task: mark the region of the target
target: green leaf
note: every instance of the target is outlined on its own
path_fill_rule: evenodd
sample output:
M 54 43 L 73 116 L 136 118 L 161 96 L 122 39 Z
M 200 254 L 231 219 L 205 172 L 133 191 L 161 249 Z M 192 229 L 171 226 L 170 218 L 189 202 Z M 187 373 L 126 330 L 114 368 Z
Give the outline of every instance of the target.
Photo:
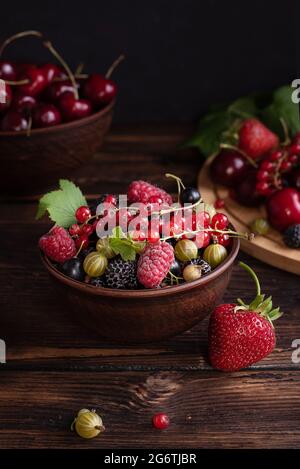
M 66 180 L 59 180 L 60 189 L 47 193 L 40 199 L 36 217 L 37 219 L 42 217 L 47 210 L 51 220 L 60 226 L 67 228 L 71 225 L 76 222 L 75 213 L 78 208 L 83 205 L 87 205 L 87 201 L 78 187 L 73 182 Z
M 287 126 L 291 135 L 292 136 L 300 130 L 299 108 L 297 104 L 293 103 L 291 98 L 293 90 L 292 86 L 283 86 L 276 90 L 273 95 L 273 102 L 263 110 L 261 117 L 265 124 L 272 130 L 279 135 L 283 140 L 284 134 L 282 125 L 279 118 L 283 118 Z
M 248 96 L 240 98 L 236 100 L 230 105 L 229 104 L 228 110 L 229 112 L 234 114 L 237 116 L 245 119 L 246 118 L 253 117 L 257 112 L 257 107 L 254 95 L 252 96 Z
M 116 238 L 109 238 L 109 244 L 115 253 L 121 255 L 122 259 L 126 261 L 129 260 L 135 260 L 136 255 L 136 251 L 130 243 L 128 245 L 128 240 L 124 239 Z

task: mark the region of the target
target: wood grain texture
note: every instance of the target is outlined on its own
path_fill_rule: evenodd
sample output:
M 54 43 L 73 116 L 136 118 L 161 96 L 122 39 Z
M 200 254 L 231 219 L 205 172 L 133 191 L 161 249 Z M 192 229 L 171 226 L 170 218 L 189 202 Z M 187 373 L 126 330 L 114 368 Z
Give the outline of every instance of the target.
M 207 448 L 296 448 L 300 446 L 300 373 L 282 372 L 243 372 L 232 374 L 224 374 L 216 372 L 191 373 L 169 372 L 147 373 L 67 373 L 8 372 L 4 371 L 1 376 L 0 411 L 1 418 L 0 437 L 0 447 L 19 448 L 100 448 L 172 448 L 176 447 Z M 71 423 L 79 408 L 95 408 L 103 418 L 106 430 L 101 436 L 89 441 L 83 440 L 69 430 Z M 168 430 L 160 432 L 152 428 L 151 421 L 153 414 L 163 410 L 170 416 L 171 424 Z
M 113 448 L 200 447 L 214 448 L 243 447 L 300 447 L 299 411 L 300 365 L 292 362 L 293 340 L 300 339 L 300 300 L 299 277 L 272 267 L 241 253 L 238 258 L 253 266 L 261 280 L 263 290 L 272 295 L 275 304 L 279 304 L 285 314 L 276 324 L 277 342 L 275 351 L 268 357 L 247 370 L 233 374 L 223 374 L 212 371 L 206 359 L 207 343 L 207 320 L 185 333 L 170 340 L 144 346 L 118 346 L 104 341 L 77 323 L 71 311 L 67 311 L 57 299 L 48 277 L 40 262 L 36 241 L 50 226 L 47 220 L 34 221 L 36 203 L 28 199 L 9 201 L 2 199 L 0 206 L 0 286 L 0 337 L 7 341 L 7 364 L 1 365 L 0 410 L 0 448 L 41 447 L 94 448 L 101 447 Z M 165 172 L 170 171 L 182 177 L 187 185 L 196 184 L 196 178 L 201 162 L 199 155 L 192 150 L 181 150 L 178 146 L 191 131 L 191 127 L 173 126 L 148 127 L 116 128 L 108 137 L 102 154 L 96 156 L 92 163 L 76 175 L 76 181 L 88 193 L 124 191 L 132 179 L 145 178 L 174 190 L 173 184 L 162 177 Z M 68 430 L 76 410 L 88 406 L 97 408 L 103 415 L 107 430 L 103 437 L 87 442 L 78 438 Z M 248 300 L 254 295 L 254 286 L 246 273 L 236 265 L 224 301 L 233 302 L 238 296 Z M 155 432 L 151 427 L 150 420 L 153 413 L 160 410 L 168 411 L 173 423 L 166 432 Z

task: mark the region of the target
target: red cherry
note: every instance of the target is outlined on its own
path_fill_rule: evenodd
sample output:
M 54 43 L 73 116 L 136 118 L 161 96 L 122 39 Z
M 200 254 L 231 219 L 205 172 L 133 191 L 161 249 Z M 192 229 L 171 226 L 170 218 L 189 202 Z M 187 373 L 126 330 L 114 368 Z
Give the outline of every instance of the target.
M 20 91 L 16 91 L 13 96 L 12 105 L 11 103 L 11 108 L 20 112 L 26 112 L 30 111 L 34 108 L 36 107 L 36 99 L 32 96 L 24 94 Z
M 0 89 L 0 112 L 4 111 L 9 108 L 12 98 L 12 94 L 11 87 L 7 84 L 5 82 L 4 86 L 1 86 Z
M 237 185 L 235 192 L 235 199 L 243 205 L 248 206 L 259 206 L 263 199 L 256 189 L 256 170 L 252 169 L 244 177 L 242 181 Z
M 57 82 L 52 83 L 45 91 L 45 96 L 46 100 L 51 102 L 55 104 L 64 93 L 69 92 L 74 94 L 74 88 L 70 81 L 66 80 L 65 81 Z
M 89 101 L 84 99 L 76 99 L 73 92 L 65 92 L 61 97 L 59 101 L 59 107 L 62 113 L 63 117 L 65 121 L 72 121 L 83 118 L 90 115 L 92 112 L 92 107 Z
M 223 230 L 228 226 L 229 222 L 228 218 L 225 214 L 221 213 L 217 213 L 213 216 L 211 225 L 214 229 Z
M 86 99 L 90 100 L 95 107 L 98 107 L 104 104 L 111 102 L 117 94 L 117 87 L 115 83 L 111 80 L 104 77 L 98 74 L 92 74 L 86 81 L 83 87 L 83 92 Z
M 46 78 L 47 84 L 50 84 L 53 80 L 55 78 L 64 76 L 64 74 L 60 68 L 57 65 L 49 63 L 44 65 L 41 68 Z
M 84 249 L 88 247 L 89 243 L 89 237 L 86 235 L 80 235 L 79 237 L 75 239 L 75 245 L 77 249 Z
M 211 178 L 215 183 L 224 185 L 230 187 L 234 186 L 241 178 L 246 171 L 249 165 L 246 159 L 238 152 L 230 150 L 222 150 L 214 159 L 210 167 Z
M 29 80 L 28 84 L 22 85 L 18 88 L 22 93 L 27 95 L 36 96 L 44 90 L 47 85 L 47 80 L 45 75 L 42 69 L 34 66 L 35 67 L 29 67 L 20 75 L 19 80 Z
M 74 224 L 70 226 L 69 231 L 70 235 L 73 236 L 79 235 L 81 232 L 81 228 L 78 224 Z
M 3 131 L 22 131 L 27 129 L 28 127 L 28 123 L 26 119 L 22 115 L 22 114 L 16 111 L 11 110 L 6 113 L 6 114 L 1 121 L 0 125 L 0 129 Z
M 225 205 L 225 201 L 222 199 L 218 198 L 214 203 L 214 206 L 216 209 L 220 209 L 224 207 Z
M 81 206 L 76 210 L 75 214 L 76 220 L 80 223 L 85 223 L 91 216 L 91 212 L 88 206 Z
M 5 61 L 0 61 L 0 79 L 11 81 L 15 81 L 17 77 L 17 69 L 16 65 L 11 62 Z
M 81 227 L 81 231 L 82 235 L 90 236 L 93 232 L 94 230 L 93 225 L 87 224 L 86 224 Z
M 284 188 L 284 189 L 277 191 L 268 198 L 266 203 L 266 207 L 269 221 L 271 225 L 280 231 L 284 231 L 287 227 L 293 224 L 300 224 L 300 193 L 297 189 L 291 188 Z
M 198 233 L 197 234 L 193 240 L 196 245 L 198 249 L 203 249 L 209 245 L 210 243 L 211 237 L 210 233 L 206 232 L 207 231 L 203 231 Z
M 40 104 L 34 109 L 33 116 L 33 123 L 34 127 L 40 128 L 41 127 L 48 127 L 57 125 L 61 123 L 61 115 L 59 111 L 54 105 L 48 104 Z
M 155 415 L 154 415 L 152 419 L 153 426 L 157 429 L 162 430 L 163 430 L 169 427 L 170 421 L 169 417 L 164 413 L 159 413 Z

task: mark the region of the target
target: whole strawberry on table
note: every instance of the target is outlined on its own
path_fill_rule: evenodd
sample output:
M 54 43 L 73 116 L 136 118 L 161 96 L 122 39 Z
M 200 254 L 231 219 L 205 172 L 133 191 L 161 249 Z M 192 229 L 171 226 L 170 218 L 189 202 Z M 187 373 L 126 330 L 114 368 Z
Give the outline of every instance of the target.
M 295 248 L 300 248 L 300 125 L 298 105 L 292 102 L 292 88 L 284 85 L 269 96 L 251 95 L 237 100 L 225 108 L 210 113 L 200 121 L 199 129 L 195 136 L 187 144 L 198 147 L 205 156 L 215 155 L 210 167 L 211 178 L 215 183 L 228 187 L 230 197 L 242 205 L 252 207 L 264 205 L 266 210 L 266 218 L 260 218 L 253 221 L 251 229 L 258 234 L 267 234 L 270 225 L 283 233 L 283 240 L 288 247 Z

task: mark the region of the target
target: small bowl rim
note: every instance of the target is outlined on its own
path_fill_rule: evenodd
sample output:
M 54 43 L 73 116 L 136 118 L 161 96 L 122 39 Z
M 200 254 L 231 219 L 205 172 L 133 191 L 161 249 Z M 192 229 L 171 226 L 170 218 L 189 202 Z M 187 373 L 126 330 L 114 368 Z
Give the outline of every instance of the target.
M 60 272 L 57 268 L 53 266 L 49 259 L 40 251 L 41 260 L 49 273 L 62 283 L 77 290 L 97 296 L 103 296 L 117 298 L 143 298 L 167 296 L 172 294 L 181 293 L 189 291 L 207 284 L 207 283 L 216 278 L 229 268 L 233 263 L 238 254 L 240 246 L 240 242 L 239 238 L 232 238 L 232 246 L 229 254 L 223 263 L 207 275 L 198 280 L 164 288 L 158 289 L 127 290 L 107 288 L 99 288 L 89 284 L 72 279 Z
M 58 131 L 63 131 L 69 129 L 75 128 L 85 124 L 89 124 L 89 123 L 94 121 L 101 117 L 105 116 L 105 114 L 109 113 L 114 106 L 116 101 L 115 97 L 111 102 L 102 109 L 86 117 L 69 122 L 64 122 L 54 126 L 41 128 L 31 129 L 30 133 L 30 137 L 36 135 L 52 133 Z M 27 136 L 27 130 L 17 132 L 15 131 L 0 131 L 0 137 L 18 137 Z

